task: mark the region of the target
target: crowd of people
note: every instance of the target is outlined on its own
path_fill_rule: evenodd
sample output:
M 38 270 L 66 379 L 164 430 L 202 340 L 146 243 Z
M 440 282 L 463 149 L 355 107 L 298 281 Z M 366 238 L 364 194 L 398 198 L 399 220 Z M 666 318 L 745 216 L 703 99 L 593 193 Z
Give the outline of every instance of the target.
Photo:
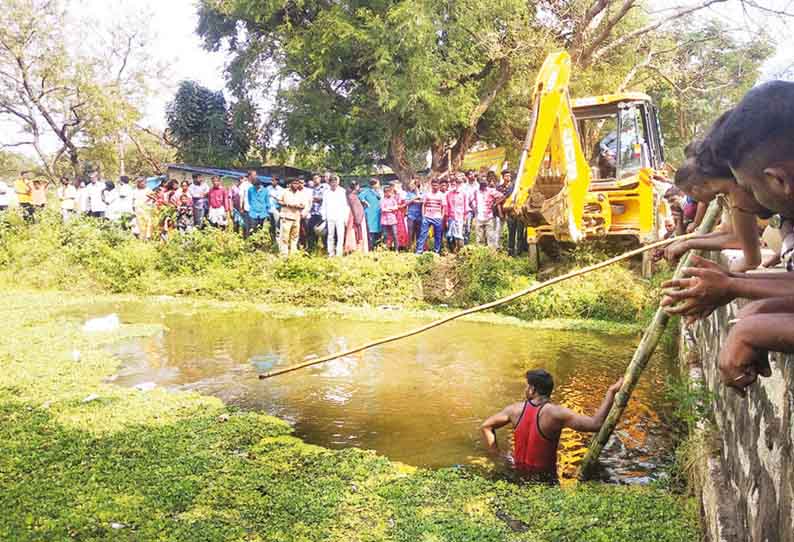
M 720 226 L 715 232 L 677 241 L 667 248 L 665 256 L 674 260 L 690 248 L 716 249 L 739 248 L 743 257 L 735 260 L 730 270 L 703 258 L 694 258 L 694 266 L 686 270 L 684 278 L 672 280 L 665 284 L 666 295 L 662 303 L 671 314 L 679 314 L 692 321 L 705 317 L 717 308 L 739 298 L 753 300 L 742 308 L 719 356 L 719 367 L 725 384 L 741 392 L 760 376 L 771 376 L 767 351 L 794 353 L 794 297 L 792 287 L 794 283 L 794 158 L 794 82 L 773 81 L 754 88 L 732 109 L 724 113 L 701 139 L 689 144 L 685 163 L 676 171 L 675 185 L 703 205 L 716 198 L 723 198 L 725 211 Z M 783 267 L 779 272 L 749 272 L 759 267 Z M 763 260 L 760 247 L 764 244 L 773 249 Z
M 264 229 L 284 256 L 299 250 L 315 252 L 321 245 L 332 258 L 357 251 L 367 252 L 379 246 L 387 250 L 423 252 L 427 250 L 456 252 L 467 243 L 479 243 L 495 249 L 501 248 L 502 232 L 507 227 L 507 253 L 514 255 L 526 250 L 526 234 L 520 223 L 505 213 L 502 202 L 514 189 L 512 175 L 508 170 L 498 175 L 492 171 L 452 173 L 428 181 L 415 178 L 404 184 L 398 181 L 383 184 L 374 177 L 363 187 L 355 180 L 346 188 L 341 186 L 339 177 L 328 172 L 308 178 L 291 178 L 283 185 L 275 175 L 265 182 L 253 169 L 226 186 L 219 176 L 211 176 L 208 183 L 201 175 L 193 175 L 191 180 L 166 179 L 152 189 L 142 177 L 134 181 L 123 175 L 117 183 L 102 180 L 96 171 L 83 180 L 62 177 L 55 191 L 63 221 L 80 214 L 116 222 L 145 240 L 206 227 L 231 228 L 246 238 Z M 10 191 L 15 194 L 25 220 L 32 221 L 47 204 L 49 181 L 32 178 L 32 172 L 23 171 L 11 187 L 0 181 L 0 211 L 8 207 Z

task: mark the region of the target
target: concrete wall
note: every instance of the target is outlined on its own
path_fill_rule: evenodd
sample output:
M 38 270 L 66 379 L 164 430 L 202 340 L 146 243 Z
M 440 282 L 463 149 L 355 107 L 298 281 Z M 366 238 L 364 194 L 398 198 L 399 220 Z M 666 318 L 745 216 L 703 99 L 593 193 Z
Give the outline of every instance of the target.
M 708 540 L 768 542 L 794 542 L 794 380 L 794 356 L 770 353 L 770 361 L 773 375 L 769 378 L 763 378 L 749 389 L 747 398 L 742 398 L 720 383 L 717 358 L 729 329 L 729 324 L 741 305 L 741 301 L 720 309 L 690 330 L 682 328 L 682 360 L 690 366 L 690 375 L 703 381 L 714 394 L 713 412 L 717 428 L 716 435 L 705 429 L 712 439 L 713 454 L 700 459 L 701 499 Z

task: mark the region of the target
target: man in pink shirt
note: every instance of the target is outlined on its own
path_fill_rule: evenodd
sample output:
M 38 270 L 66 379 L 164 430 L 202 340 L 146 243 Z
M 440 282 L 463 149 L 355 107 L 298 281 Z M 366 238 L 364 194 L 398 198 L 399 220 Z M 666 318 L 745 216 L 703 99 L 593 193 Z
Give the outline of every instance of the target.
M 460 180 L 457 176 L 453 176 L 451 180 L 451 190 L 446 193 L 447 219 L 446 232 L 450 247 L 455 253 L 464 245 L 464 226 L 466 221 L 466 217 L 470 207 L 469 198 L 465 191 L 460 187 Z
M 395 251 L 399 251 L 399 247 L 397 237 L 397 212 L 400 205 L 401 201 L 395 190 L 394 185 L 386 185 L 384 188 L 384 195 L 381 201 L 381 223 L 384 241 L 387 247 L 392 243 Z
M 474 192 L 471 203 L 474 212 L 474 216 L 476 239 L 478 244 L 485 244 L 494 249 L 498 249 L 499 244 L 497 220 L 494 214 L 494 205 L 502 201 L 506 197 L 500 191 L 488 185 L 488 180 L 484 178 L 480 178 L 478 190 Z
M 422 254 L 427 240 L 430 227 L 433 226 L 434 238 L 434 252 L 440 255 L 443 232 L 443 227 L 442 223 L 446 210 L 446 199 L 444 194 L 439 191 L 439 180 L 434 178 L 431 182 L 431 192 L 425 194 L 423 198 L 422 209 L 422 224 L 419 239 L 416 246 L 416 254 Z
M 213 176 L 211 180 L 212 186 L 208 192 L 208 204 L 209 208 L 208 215 L 208 219 L 211 225 L 221 228 L 227 226 L 227 217 L 230 211 L 230 201 L 227 190 L 221 184 L 219 176 Z

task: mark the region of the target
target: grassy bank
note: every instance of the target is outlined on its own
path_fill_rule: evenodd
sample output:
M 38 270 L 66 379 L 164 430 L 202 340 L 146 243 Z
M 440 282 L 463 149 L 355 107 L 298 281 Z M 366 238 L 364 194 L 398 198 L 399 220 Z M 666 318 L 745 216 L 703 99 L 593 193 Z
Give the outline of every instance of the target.
M 693 503 L 654 489 L 581 484 L 571 489 L 520 486 L 485 480 L 460 469 L 416 470 L 360 450 L 331 451 L 306 444 L 291 436 L 287 424 L 266 415 L 228 411 L 219 400 L 192 393 L 146 392 L 117 387 L 104 381 L 119 365 L 101 345 L 123 337 L 152 333 L 152 326 L 124 326 L 114 334 L 85 336 L 73 311 L 84 303 L 106 299 L 6 291 L 0 315 L 5 325 L 0 344 L 0 540 L 277 540 L 412 541 L 423 540 L 688 541 L 698 539 Z
M 0 219 L 0 285 L 63 291 L 125 293 L 144 295 L 186 295 L 225 300 L 238 300 L 297 307 L 326 307 L 337 303 L 357 307 L 390 305 L 409 310 L 445 307 L 462 308 L 494 300 L 538 280 L 524 260 L 510 258 L 481 247 L 468 247 L 460 256 L 439 258 L 433 255 L 394 254 L 386 252 L 335 259 L 305 256 L 282 259 L 273 254 L 265 233 L 245 241 L 232 233 L 213 230 L 175 237 L 168 242 L 144 243 L 115 228 L 88 220 L 77 220 L 64 226 L 53 212 L 31 227 L 12 214 Z M 500 308 L 501 313 L 525 320 L 554 319 L 594 319 L 628 323 L 640 322 L 648 305 L 655 302 L 654 290 L 627 267 L 617 265 L 565 283 Z

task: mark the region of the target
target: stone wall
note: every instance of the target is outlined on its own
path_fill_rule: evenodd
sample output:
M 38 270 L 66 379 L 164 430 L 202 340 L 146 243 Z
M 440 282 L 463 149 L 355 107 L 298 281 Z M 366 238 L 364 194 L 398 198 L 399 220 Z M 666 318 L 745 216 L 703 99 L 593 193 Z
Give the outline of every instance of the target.
M 741 305 L 740 301 L 718 310 L 704 321 L 690 329 L 682 328 L 682 361 L 690 366 L 690 375 L 696 379 L 701 378 L 714 395 L 713 410 L 716 432 L 706 426 L 702 431 L 708 435 L 713 454 L 700 457 L 700 494 L 707 540 L 770 542 L 794 542 L 794 393 L 794 355 L 770 354 L 771 378 L 762 378 L 748 389 L 747 397 L 743 398 L 720 383 L 717 359 L 733 318 Z

